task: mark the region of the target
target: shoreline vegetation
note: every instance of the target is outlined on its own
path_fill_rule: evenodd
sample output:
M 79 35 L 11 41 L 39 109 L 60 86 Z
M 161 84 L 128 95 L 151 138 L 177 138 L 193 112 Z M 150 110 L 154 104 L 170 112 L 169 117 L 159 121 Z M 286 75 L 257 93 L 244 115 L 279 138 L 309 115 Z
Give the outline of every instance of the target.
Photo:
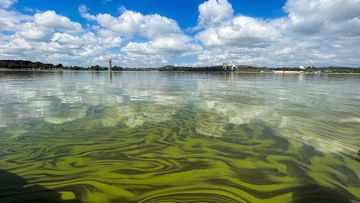
M 256 73 L 330 73 L 351 74 L 355 73 L 360 74 L 360 67 L 357 68 L 353 67 L 337 67 L 333 66 L 325 67 L 316 67 L 312 66 L 306 67 L 280 67 L 276 68 L 264 67 L 260 67 L 244 65 L 231 65 L 231 66 L 224 64 L 225 65 L 211 66 L 196 67 L 184 66 L 167 66 L 152 68 L 127 68 L 116 66 L 112 66 L 112 71 L 158 71 L 181 72 L 189 72 L 187 71 L 196 72 L 233 72 Z M 104 67 L 97 65 L 88 67 L 74 66 L 64 66 L 61 64 L 56 65 L 52 64 L 48 64 L 39 62 L 34 62 L 23 60 L 0 60 L 0 71 L 67 71 L 107 71 L 109 67 Z

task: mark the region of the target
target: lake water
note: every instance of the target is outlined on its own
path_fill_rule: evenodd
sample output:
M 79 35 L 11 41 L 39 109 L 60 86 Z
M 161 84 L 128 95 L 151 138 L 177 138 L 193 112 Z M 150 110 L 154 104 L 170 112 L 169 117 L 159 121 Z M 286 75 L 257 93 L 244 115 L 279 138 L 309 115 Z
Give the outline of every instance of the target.
M 125 72 L 113 73 L 111 79 L 107 72 L 23 73 L 0 73 L 0 202 L 226 202 L 321 202 L 360 202 L 360 161 L 355 160 L 360 148 L 360 75 L 254 74 L 220 73 Z

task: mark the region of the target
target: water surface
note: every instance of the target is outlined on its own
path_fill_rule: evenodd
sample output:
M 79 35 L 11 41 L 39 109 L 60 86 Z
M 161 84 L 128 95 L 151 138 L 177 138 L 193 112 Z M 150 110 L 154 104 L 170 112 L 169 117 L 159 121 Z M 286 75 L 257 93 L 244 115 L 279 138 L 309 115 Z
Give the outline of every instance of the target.
M 214 73 L 119 72 L 113 74 L 110 80 L 108 73 L 75 72 L 55 73 L 25 73 L 0 73 L 0 202 L 32 201 L 83 202 L 308 202 L 319 199 L 329 202 L 360 202 L 360 162 L 355 160 L 360 147 L 360 75 L 305 75 Z

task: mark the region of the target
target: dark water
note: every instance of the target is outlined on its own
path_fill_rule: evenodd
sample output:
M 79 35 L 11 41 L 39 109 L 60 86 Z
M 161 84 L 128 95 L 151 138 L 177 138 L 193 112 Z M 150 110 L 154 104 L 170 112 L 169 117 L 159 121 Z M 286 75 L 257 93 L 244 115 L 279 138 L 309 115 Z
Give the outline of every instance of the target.
M 360 75 L 297 75 L 217 73 L 179 73 L 131 72 L 113 73 L 111 81 L 107 73 L 71 72 L 67 73 L 0 73 L 0 202 L 303 202 L 360 202 L 360 161 L 355 160 L 360 149 Z

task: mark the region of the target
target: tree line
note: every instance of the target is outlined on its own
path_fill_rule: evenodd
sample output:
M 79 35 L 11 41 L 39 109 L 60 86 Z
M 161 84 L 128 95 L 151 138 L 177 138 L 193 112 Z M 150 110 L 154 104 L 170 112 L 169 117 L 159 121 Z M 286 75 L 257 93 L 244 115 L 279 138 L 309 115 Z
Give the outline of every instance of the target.
M 74 66 L 64 66 L 61 64 L 56 65 L 52 64 L 38 62 L 34 62 L 23 60 L 0 60 L 0 68 L 4 69 L 17 70 L 90 70 L 99 71 L 106 70 L 109 68 L 97 65 L 88 67 Z M 120 71 L 124 69 L 121 67 L 115 66 L 111 68 L 115 71 Z

